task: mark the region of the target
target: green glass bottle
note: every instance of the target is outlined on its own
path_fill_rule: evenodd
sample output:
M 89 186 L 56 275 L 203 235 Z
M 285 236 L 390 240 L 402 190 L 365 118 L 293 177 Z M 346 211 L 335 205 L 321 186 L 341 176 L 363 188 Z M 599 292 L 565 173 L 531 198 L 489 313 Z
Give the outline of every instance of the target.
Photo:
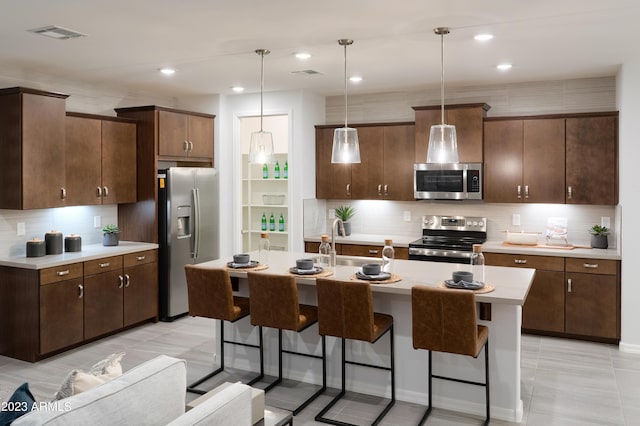
M 264 211 L 261 220 L 261 229 L 262 231 L 266 231 L 267 229 L 267 220 Z
M 280 167 L 278 162 L 276 161 L 275 167 L 274 170 L 274 178 L 276 179 L 280 179 Z
M 275 231 L 275 219 L 273 213 L 271 213 L 269 220 L 269 230 L 271 231 Z
M 284 167 L 284 172 L 283 170 L 284 175 L 284 179 L 288 179 L 288 161 L 286 161 Z
M 262 171 L 262 175 L 263 179 L 268 179 L 268 167 L 266 163 L 263 166 Z
M 280 232 L 284 232 L 285 228 L 285 223 L 284 218 L 282 212 L 279 217 L 279 230 Z

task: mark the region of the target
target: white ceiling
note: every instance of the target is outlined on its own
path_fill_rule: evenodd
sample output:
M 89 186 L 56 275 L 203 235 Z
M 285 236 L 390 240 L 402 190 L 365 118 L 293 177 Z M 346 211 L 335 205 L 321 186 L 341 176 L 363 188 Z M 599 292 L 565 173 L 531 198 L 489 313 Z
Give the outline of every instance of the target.
M 614 75 L 622 62 L 637 52 L 635 27 L 640 17 L 640 1 L 629 0 L 321 0 L 0 0 L 0 76 L 13 77 L 35 74 L 106 86 L 114 86 L 169 96 L 230 94 L 232 85 L 243 85 L 248 93 L 259 91 L 260 58 L 253 50 L 261 48 L 272 50 L 265 58 L 265 91 L 306 89 L 326 95 L 341 94 L 343 89 L 343 48 L 336 43 L 339 38 L 352 38 L 355 42 L 348 50 L 349 74 L 360 74 L 365 80 L 350 86 L 349 93 L 367 93 L 433 87 L 440 83 L 440 38 L 432 32 L 436 26 L 450 26 L 453 32 L 445 38 L 445 84 L 487 84 Z M 84 33 L 89 37 L 66 40 L 58 40 L 33 34 L 26 30 L 54 24 Z M 492 41 L 480 43 L 472 39 L 478 32 L 490 32 L 496 36 Z M 172 77 L 164 77 L 157 70 L 164 66 L 174 67 L 179 71 Z M 514 63 L 511 72 L 500 72 L 494 67 L 501 62 Z M 312 58 L 303 62 L 292 56 L 297 51 L 311 52 Z M 304 69 L 319 71 L 315 76 L 291 74 Z

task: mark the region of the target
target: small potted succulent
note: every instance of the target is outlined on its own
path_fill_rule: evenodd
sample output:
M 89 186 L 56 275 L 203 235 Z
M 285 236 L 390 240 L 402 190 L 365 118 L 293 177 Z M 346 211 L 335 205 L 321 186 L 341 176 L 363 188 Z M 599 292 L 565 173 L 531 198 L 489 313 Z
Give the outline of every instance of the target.
M 608 247 L 608 238 L 609 230 L 607 227 L 595 224 L 590 230 L 591 235 L 591 239 L 590 244 L 592 248 L 596 248 L 607 249 Z
M 351 224 L 350 220 L 355 214 L 355 209 L 348 205 L 343 205 L 335 208 L 335 217 L 343 221 L 344 226 L 345 236 L 351 235 Z M 341 229 L 338 225 L 338 235 L 342 235 Z
M 116 225 L 112 224 L 108 224 L 102 228 L 103 236 L 103 246 L 117 246 L 119 243 L 119 229 Z

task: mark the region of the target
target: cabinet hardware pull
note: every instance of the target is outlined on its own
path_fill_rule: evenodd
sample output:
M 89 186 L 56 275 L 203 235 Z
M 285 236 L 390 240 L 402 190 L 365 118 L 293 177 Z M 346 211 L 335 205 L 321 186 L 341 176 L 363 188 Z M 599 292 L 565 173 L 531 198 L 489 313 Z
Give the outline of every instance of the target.
M 62 271 L 58 271 L 56 272 L 57 276 L 64 276 L 69 274 L 70 272 L 70 270 L 66 270 Z
M 521 185 L 517 185 L 517 198 L 520 199 L 521 197 Z
M 65 188 L 61 188 L 61 199 L 66 199 L 67 193 L 66 195 L 66 190 Z
M 384 194 L 385 196 L 388 195 L 388 186 L 386 183 L 384 186 Z
M 586 263 L 582 265 L 584 266 L 582 267 L 594 269 L 598 268 L 599 265 L 597 264 L 592 264 Z
M 125 274 L 125 287 L 129 287 L 130 283 L 130 276 L 127 274 Z
M 80 284 L 79 286 L 78 284 L 79 294 L 79 298 L 83 298 L 84 292 L 84 288 L 82 284 Z
M 145 260 L 146 256 L 144 255 L 140 256 L 138 256 L 135 258 L 139 261 Z
M 122 275 L 120 275 L 118 276 L 119 280 L 119 284 L 120 283 L 118 287 L 119 289 L 123 288 L 124 283 L 124 279 Z
M 567 191 L 567 195 L 568 199 L 571 199 L 573 195 L 573 193 L 572 186 L 568 186 Z
M 379 250 L 375 249 L 370 249 L 368 250 L 369 254 L 373 254 L 377 255 L 379 252 Z
M 188 152 L 189 148 L 189 143 L 186 139 L 184 142 L 184 149 L 182 149 L 186 152 Z
M 100 263 L 99 266 L 100 268 L 104 268 L 110 266 L 110 262 L 106 262 L 104 263 Z
M 568 284 L 568 293 L 571 293 L 572 291 L 572 279 L 569 279 L 567 280 Z
M 192 141 L 188 141 L 189 145 L 189 152 L 192 152 L 193 150 L 193 143 Z
M 100 198 L 102 197 L 102 188 L 98 186 L 97 189 L 97 197 Z
M 529 199 L 529 190 L 528 185 L 525 185 L 524 190 L 525 198 Z
M 514 259 L 514 262 L 517 264 L 526 264 L 527 262 L 527 260 L 525 259 Z
M 382 186 L 380 183 L 377 187 L 378 191 L 378 194 L 379 196 L 382 195 Z
M 346 187 L 346 191 L 347 195 L 349 195 L 350 197 L 351 193 L 351 184 L 347 184 Z
M 109 193 L 108 187 L 106 186 L 104 186 L 103 189 L 103 193 L 105 198 L 108 197 Z

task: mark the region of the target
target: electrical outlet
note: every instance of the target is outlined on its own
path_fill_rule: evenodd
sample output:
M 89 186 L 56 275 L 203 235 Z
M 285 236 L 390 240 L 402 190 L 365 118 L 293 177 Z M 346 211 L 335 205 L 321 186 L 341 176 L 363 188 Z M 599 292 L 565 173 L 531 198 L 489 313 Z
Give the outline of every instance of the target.
M 610 228 L 611 227 L 610 218 L 611 217 L 601 217 L 601 226 L 608 228 Z
M 24 222 L 21 222 L 17 223 L 17 236 L 24 236 L 26 232 L 25 228 L 25 224 Z
M 101 226 L 101 216 L 94 216 L 94 228 L 100 228 Z
M 335 209 L 329 209 L 328 212 L 328 218 L 331 219 L 335 218 Z
M 409 222 L 411 221 L 411 211 L 404 211 L 403 218 L 404 216 L 404 221 Z
M 512 217 L 512 225 L 515 226 L 520 226 L 521 222 L 520 219 L 520 215 L 518 214 L 513 214 Z

